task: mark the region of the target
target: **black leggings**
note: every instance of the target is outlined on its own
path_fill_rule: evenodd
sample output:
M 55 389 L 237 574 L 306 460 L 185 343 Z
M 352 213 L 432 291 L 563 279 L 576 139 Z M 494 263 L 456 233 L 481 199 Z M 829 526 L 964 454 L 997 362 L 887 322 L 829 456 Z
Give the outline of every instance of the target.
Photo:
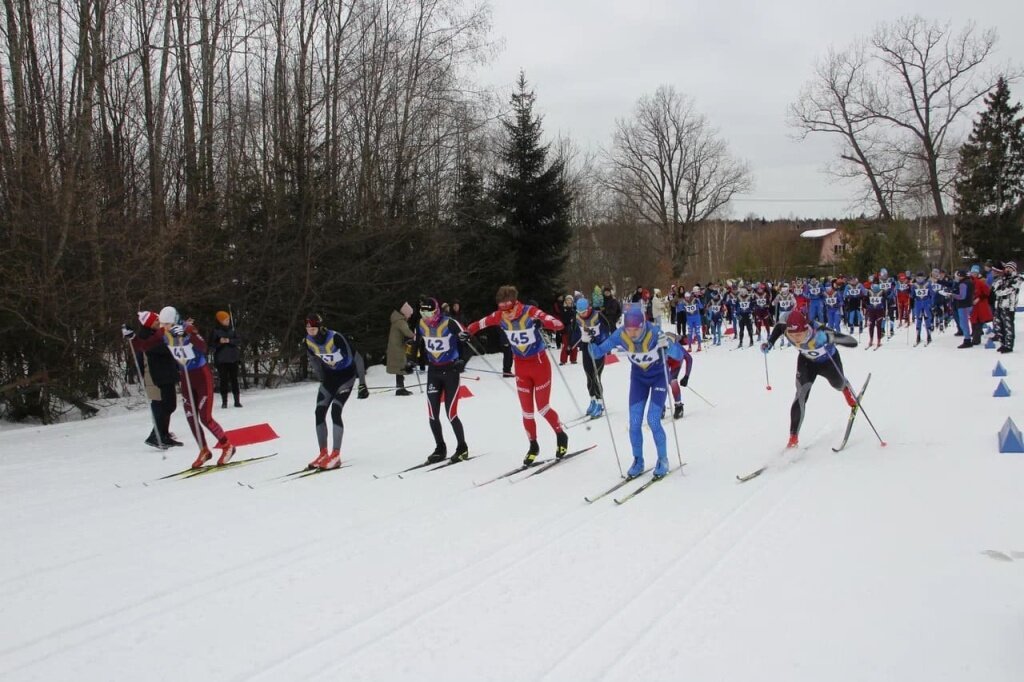
M 170 439 L 169 426 L 171 415 L 175 412 L 177 404 L 177 394 L 176 389 L 177 385 L 173 383 L 157 385 L 162 397 L 158 400 L 151 400 L 151 411 L 155 420 L 156 425 L 159 430 L 159 440 L 164 444 L 168 443 Z M 150 434 L 155 439 L 157 434 Z
M 798 434 L 804 417 L 805 405 L 814 381 L 819 376 L 823 376 L 835 390 L 842 391 L 845 386 L 842 369 L 842 361 L 837 350 L 832 357 L 833 362 L 827 359 L 822 362 L 815 362 L 802 354 L 798 356 L 796 375 L 796 394 L 791 409 L 791 419 L 790 434 Z
M 466 448 L 463 426 L 458 416 L 460 373 L 450 366 L 437 366 L 431 365 L 427 372 L 427 391 L 429 424 L 437 446 L 443 448 L 445 447 L 440 420 L 440 409 L 442 398 L 445 405 L 445 412 L 456 436 L 458 449 Z
M 603 396 L 603 391 L 601 379 L 605 362 L 605 357 L 595 360 L 589 352 L 589 344 L 580 344 L 584 346 L 582 353 L 583 359 L 583 365 L 586 377 L 588 394 L 594 399 L 600 400 Z
M 749 341 L 752 343 L 754 335 L 752 324 L 751 314 L 739 314 L 737 320 L 738 329 L 736 332 L 740 346 L 743 342 L 743 330 L 747 331 Z
M 330 408 L 333 425 L 332 434 L 332 445 L 334 450 L 339 450 L 344 428 L 341 416 L 342 409 L 349 398 L 355 382 L 355 370 L 351 366 L 348 370 L 336 373 L 325 370 L 326 374 L 319 387 L 315 411 L 315 425 L 319 447 L 323 450 L 327 445 L 327 436 L 326 415 Z
M 216 365 L 220 392 L 222 400 L 226 404 L 229 388 L 233 396 L 235 404 L 239 402 L 238 362 L 233 363 L 219 363 Z

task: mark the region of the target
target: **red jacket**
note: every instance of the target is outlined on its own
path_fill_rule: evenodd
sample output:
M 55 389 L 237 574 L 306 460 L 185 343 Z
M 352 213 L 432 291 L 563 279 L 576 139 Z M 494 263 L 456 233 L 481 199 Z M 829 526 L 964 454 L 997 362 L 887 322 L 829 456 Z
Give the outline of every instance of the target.
M 993 321 L 993 316 L 989 302 L 989 298 L 991 290 L 985 279 L 981 277 L 974 278 L 974 297 L 973 308 L 970 317 L 971 324 L 981 324 Z

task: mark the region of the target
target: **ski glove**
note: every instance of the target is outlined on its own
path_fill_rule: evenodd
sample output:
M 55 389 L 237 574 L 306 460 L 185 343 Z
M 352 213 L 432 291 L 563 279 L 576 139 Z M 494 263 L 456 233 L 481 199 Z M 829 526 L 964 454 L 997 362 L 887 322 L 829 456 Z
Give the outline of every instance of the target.
M 126 325 L 122 325 L 121 332 L 122 330 L 122 335 L 124 339 L 131 339 L 135 337 L 135 332 Z
M 763 342 L 760 347 L 762 352 L 762 353 L 766 354 L 770 351 L 772 347 L 769 343 L 765 342 Z
M 458 337 L 460 341 L 468 343 L 471 338 L 471 334 L 467 331 L 463 330 L 458 333 Z
M 181 337 L 185 336 L 185 328 L 182 324 L 177 324 L 171 327 L 171 334 L 177 337 Z
M 671 342 L 669 336 L 663 332 L 659 334 L 657 342 L 657 348 L 662 349 L 667 349 Z
M 368 388 L 365 384 L 361 384 L 358 388 L 357 395 L 357 399 L 365 399 L 369 397 L 369 392 Z
M 453 369 L 460 374 L 464 371 L 466 364 L 464 360 L 460 359 L 452 364 Z
M 687 374 L 688 375 L 684 375 L 680 381 L 680 384 L 684 387 L 688 386 L 689 375 Z
M 593 336 L 589 329 L 585 328 L 580 328 L 580 341 L 584 343 L 591 343 L 593 340 Z

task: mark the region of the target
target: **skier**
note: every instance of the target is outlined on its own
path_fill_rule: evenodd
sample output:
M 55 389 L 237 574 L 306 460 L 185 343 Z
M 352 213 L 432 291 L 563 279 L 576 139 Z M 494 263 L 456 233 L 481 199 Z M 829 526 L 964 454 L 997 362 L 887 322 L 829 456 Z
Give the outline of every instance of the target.
M 642 309 L 632 305 L 625 312 L 623 326 L 611 334 L 603 343 L 590 345 L 589 349 L 596 359 L 602 357 L 615 348 L 624 348 L 632 366 L 630 377 L 629 406 L 630 419 L 629 430 L 634 461 L 627 474 L 631 478 L 641 475 L 644 471 L 643 434 L 642 430 L 645 408 L 647 412 L 646 421 L 653 434 L 657 453 L 657 463 L 653 472 L 655 478 L 664 477 L 669 471 L 666 434 L 661 423 L 668 391 L 664 355 L 682 360 L 682 346 L 674 341 L 657 326 L 645 320 Z
M 774 323 L 772 317 L 771 296 L 763 283 L 758 283 L 755 292 L 753 300 L 754 302 L 753 312 L 754 326 L 757 331 L 757 340 L 761 342 L 761 334 L 763 329 L 766 337 L 769 334 Z M 751 334 L 750 345 L 753 345 L 753 334 Z
M 796 393 L 791 409 L 790 436 L 786 447 L 791 448 L 798 446 L 798 437 L 804 416 L 806 402 L 816 377 L 823 376 L 835 390 L 841 391 L 851 409 L 856 406 L 856 399 L 850 387 L 845 383 L 842 368 L 842 361 L 836 346 L 857 347 L 857 341 L 852 337 L 821 326 L 810 327 L 802 311 L 793 311 L 786 322 L 777 323 L 767 341 L 761 345 L 762 352 L 768 353 L 776 342 L 784 333 L 799 352 L 796 375 Z
M 415 331 L 417 348 L 421 371 L 429 363 L 426 376 L 426 388 L 429 426 L 435 441 L 435 450 L 426 458 L 429 463 L 439 463 L 447 458 L 447 447 L 443 437 L 440 416 L 441 401 L 445 403 L 445 412 L 457 440 L 455 451 L 451 458 L 452 463 L 470 458 L 464 434 L 464 427 L 458 415 L 458 405 L 460 397 L 460 375 L 466 366 L 458 334 L 464 330 L 456 321 L 443 314 L 436 299 L 421 295 L 419 303 L 420 320 Z
M 862 333 L 864 320 L 862 310 L 863 297 L 866 293 L 864 289 L 858 281 L 856 277 L 851 277 L 843 295 L 846 314 L 846 319 L 851 335 L 855 326 L 858 328 L 858 334 Z
M 825 294 L 823 299 L 827 326 L 833 329 L 841 329 L 842 311 L 842 302 L 839 294 L 830 283 L 825 289 Z
M 888 299 L 886 295 L 882 290 L 880 283 L 876 282 L 871 285 L 871 290 L 867 297 L 867 315 L 869 334 L 869 342 L 865 349 L 870 349 L 872 345 L 872 341 L 877 331 L 877 338 L 876 349 L 880 347 L 881 341 L 885 333 L 884 328 L 888 305 Z
M 680 349 L 682 352 L 682 358 L 667 357 L 667 364 L 670 381 L 670 386 L 674 402 L 673 419 L 681 419 L 684 415 L 684 405 L 680 386 L 685 387 L 688 383 L 692 367 L 692 355 L 684 348 L 680 345 Z M 686 368 L 683 376 L 680 380 L 679 373 L 684 363 Z
M 182 385 L 186 390 L 182 393 L 186 419 L 201 450 L 192 465 L 193 470 L 200 468 L 212 458 L 212 452 L 207 446 L 204 425 L 217 439 L 216 447 L 222 451 L 217 461 L 218 466 L 228 463 L 237 450 L 229 441 L 223 429 L 212 416 L 213 402 L 213 377 L 206 358 L 208 350 L 207 344 L 188 319 L 183 325 L 175 308 L 167 306 L 159 312 L 159 323 L 164 333 L 154 335 L 146 339 L 137 338 L 129 328 L 123 327 L 124 336 L 130 339 L 134 350 L 145 352 L 156 347 L 162 343 L 166 345 L 172 356 L 178 362 Z
M 806 296 L 809 303 L 808 310 L 809 318 L 812 322 L 825 323 L 825 311 L 823 299 L 823 289 L 820 282 L 817 278 L 812 278 L 806 290 Z
M 593 343 L 603 343 L 614 328 L 604 315 L 594 307 L 589 305 L 586 299 L 579 299 L 576 303 L 576 327 L 573 337 L 573 343 L 583 344 L 582 355 L 583 365 L 587 381 L 587 389 L 591 400 L 586 412 L 591 418 L 599 418 L 604 411 L 603 388 L 601 381 L 604 365 L 604 358 L 596 359 L 590 354 L 588 346 Z
M 698 351 L 702 350 L 702 319 L 703 303 L 698 299 L 694 293 L 687 291 L 684 295 L 682 310 L 685 316 L 686 324 L 687 344 L 692 353 L 692 345 L 695 338 L 698 346 Z
M 797 300 L 791 291 L 789 284 L 783 283 L 778 294 L 777 294 L 773 303 L 775 314 L 775 320 L 779 323 L 785 322 L 791 312 L 797 309 Z
M 886 303 L 885 316 L 883 320 L 883 329 L 886 325 L 884 320 L 888 320 L 888 336 L 891 338 L 894 333 L 895 327 L 895 295 L 894 282 L 890 277 L 886 268 L 880 268 L 877 280 L 879 291 Z
M 897 312 L 897 316 L 900 326 L 910 326 L 911 282 L 907 274 L 901 272 L 898 277 L 898 280 L 895 286 L 895 300 Z
M 531 466 L 539 453 L 535 415 L 540 415 L 547 421 L 555 433 L 557 442 L 555 455 L 559 460 L 568 453 L 568 436 L 562 428 L 558 414 L 549 404 L 551 385 L 551 366 L 546 349 L 546 341 L 540 332 L 541 328 L 558 333 L 565 327 L 561 321 L 532 305 L 525 305 L 518 300 L 518 291 L 513 285 L 503 285 L 497 290 L 496 301 L 498 309 L 485 317 L 470 324 L 459 337 L 465 341 L 485 327 L 499 326 L 506 336 L 515 358 L 515 376 L 522 413 L 523 425 L 529 439 L 529 446 L 524 461 L 524 466 Z
M 721 345 L 722 335 L 722 326 L 727 313 L 727 309 L 723 301 L 720 292 L 716 289 L 712 289 L 706 310 L 708 317 L 708 325 L 713 341 L 713 345 L 717 346 Z
M 175 439 L 169 431 L 171 415 L 176 411 L 177 403 L 176 387 L 179 381 L 178 366 L 166 345 L 161 343 L 143 353 L 134 351 L 143 375 L 140 379 L 150 400 L 150 405 L 155 425 L 144 442 L 152 447 L 161 448 L 183 446 L 183 443 Z M 141 311 L 138 315 L 140 326 L 139 337 L 144 340 L 154 336 L 162 336 L 157 312 Z
M 312 469 L 332 469 L 340 467 L 340 446 L 344 430 L 341 413 L 350 396 L 357 377 L 364 381 L 364 369 L 361 355 L 356 352 L 348 339 L 343 335 L 324 326 L 322 316 L 314 313 L 307 316 L 305 320 L 306 336 L 304 340 L 313 372 L 320 380 L 314 415 L 315 425 L 320 454 L 306 467 Z M 330 408 L 332 423 L 332 448 L 328 453 L 326 416 Z
M 916 338 L 915 347 L 921 343 L 921 334 L 922 322 L 924 322 L 927 336 L 926 346 L 932 342 L 931 334 L 933 327 L 933 308 L 937 290 L 936 286 L 926 279 L 923 272 L 918 272 L 915 277 L 915 282 L 911 288 L 911 294 L 913 298 L 913 315 L 916 327 Z

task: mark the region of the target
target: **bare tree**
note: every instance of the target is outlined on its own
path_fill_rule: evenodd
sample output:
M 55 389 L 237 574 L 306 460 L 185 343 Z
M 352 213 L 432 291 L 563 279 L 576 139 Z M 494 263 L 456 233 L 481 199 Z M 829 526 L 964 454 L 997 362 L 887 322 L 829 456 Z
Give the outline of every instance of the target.
M 696 112 L 690 99 L 680 94 L 671 86 L 660 86 L 653 95 L 645 95 L 638 101 L 632 118 L 617 120 L 611 149 L 604 153 L 605 167 L 604 186 L 617 194 L 646 223 L 656 227 L 663 237 L 673 274 L 679 275 L 685 268 L 690 246 L 689 237 L 693 225 L 717 215 L 736 194 L 748 190 L 753 182 L 747 165 L 732 156 L 725 141 L 720 138 L 704 116 Z

